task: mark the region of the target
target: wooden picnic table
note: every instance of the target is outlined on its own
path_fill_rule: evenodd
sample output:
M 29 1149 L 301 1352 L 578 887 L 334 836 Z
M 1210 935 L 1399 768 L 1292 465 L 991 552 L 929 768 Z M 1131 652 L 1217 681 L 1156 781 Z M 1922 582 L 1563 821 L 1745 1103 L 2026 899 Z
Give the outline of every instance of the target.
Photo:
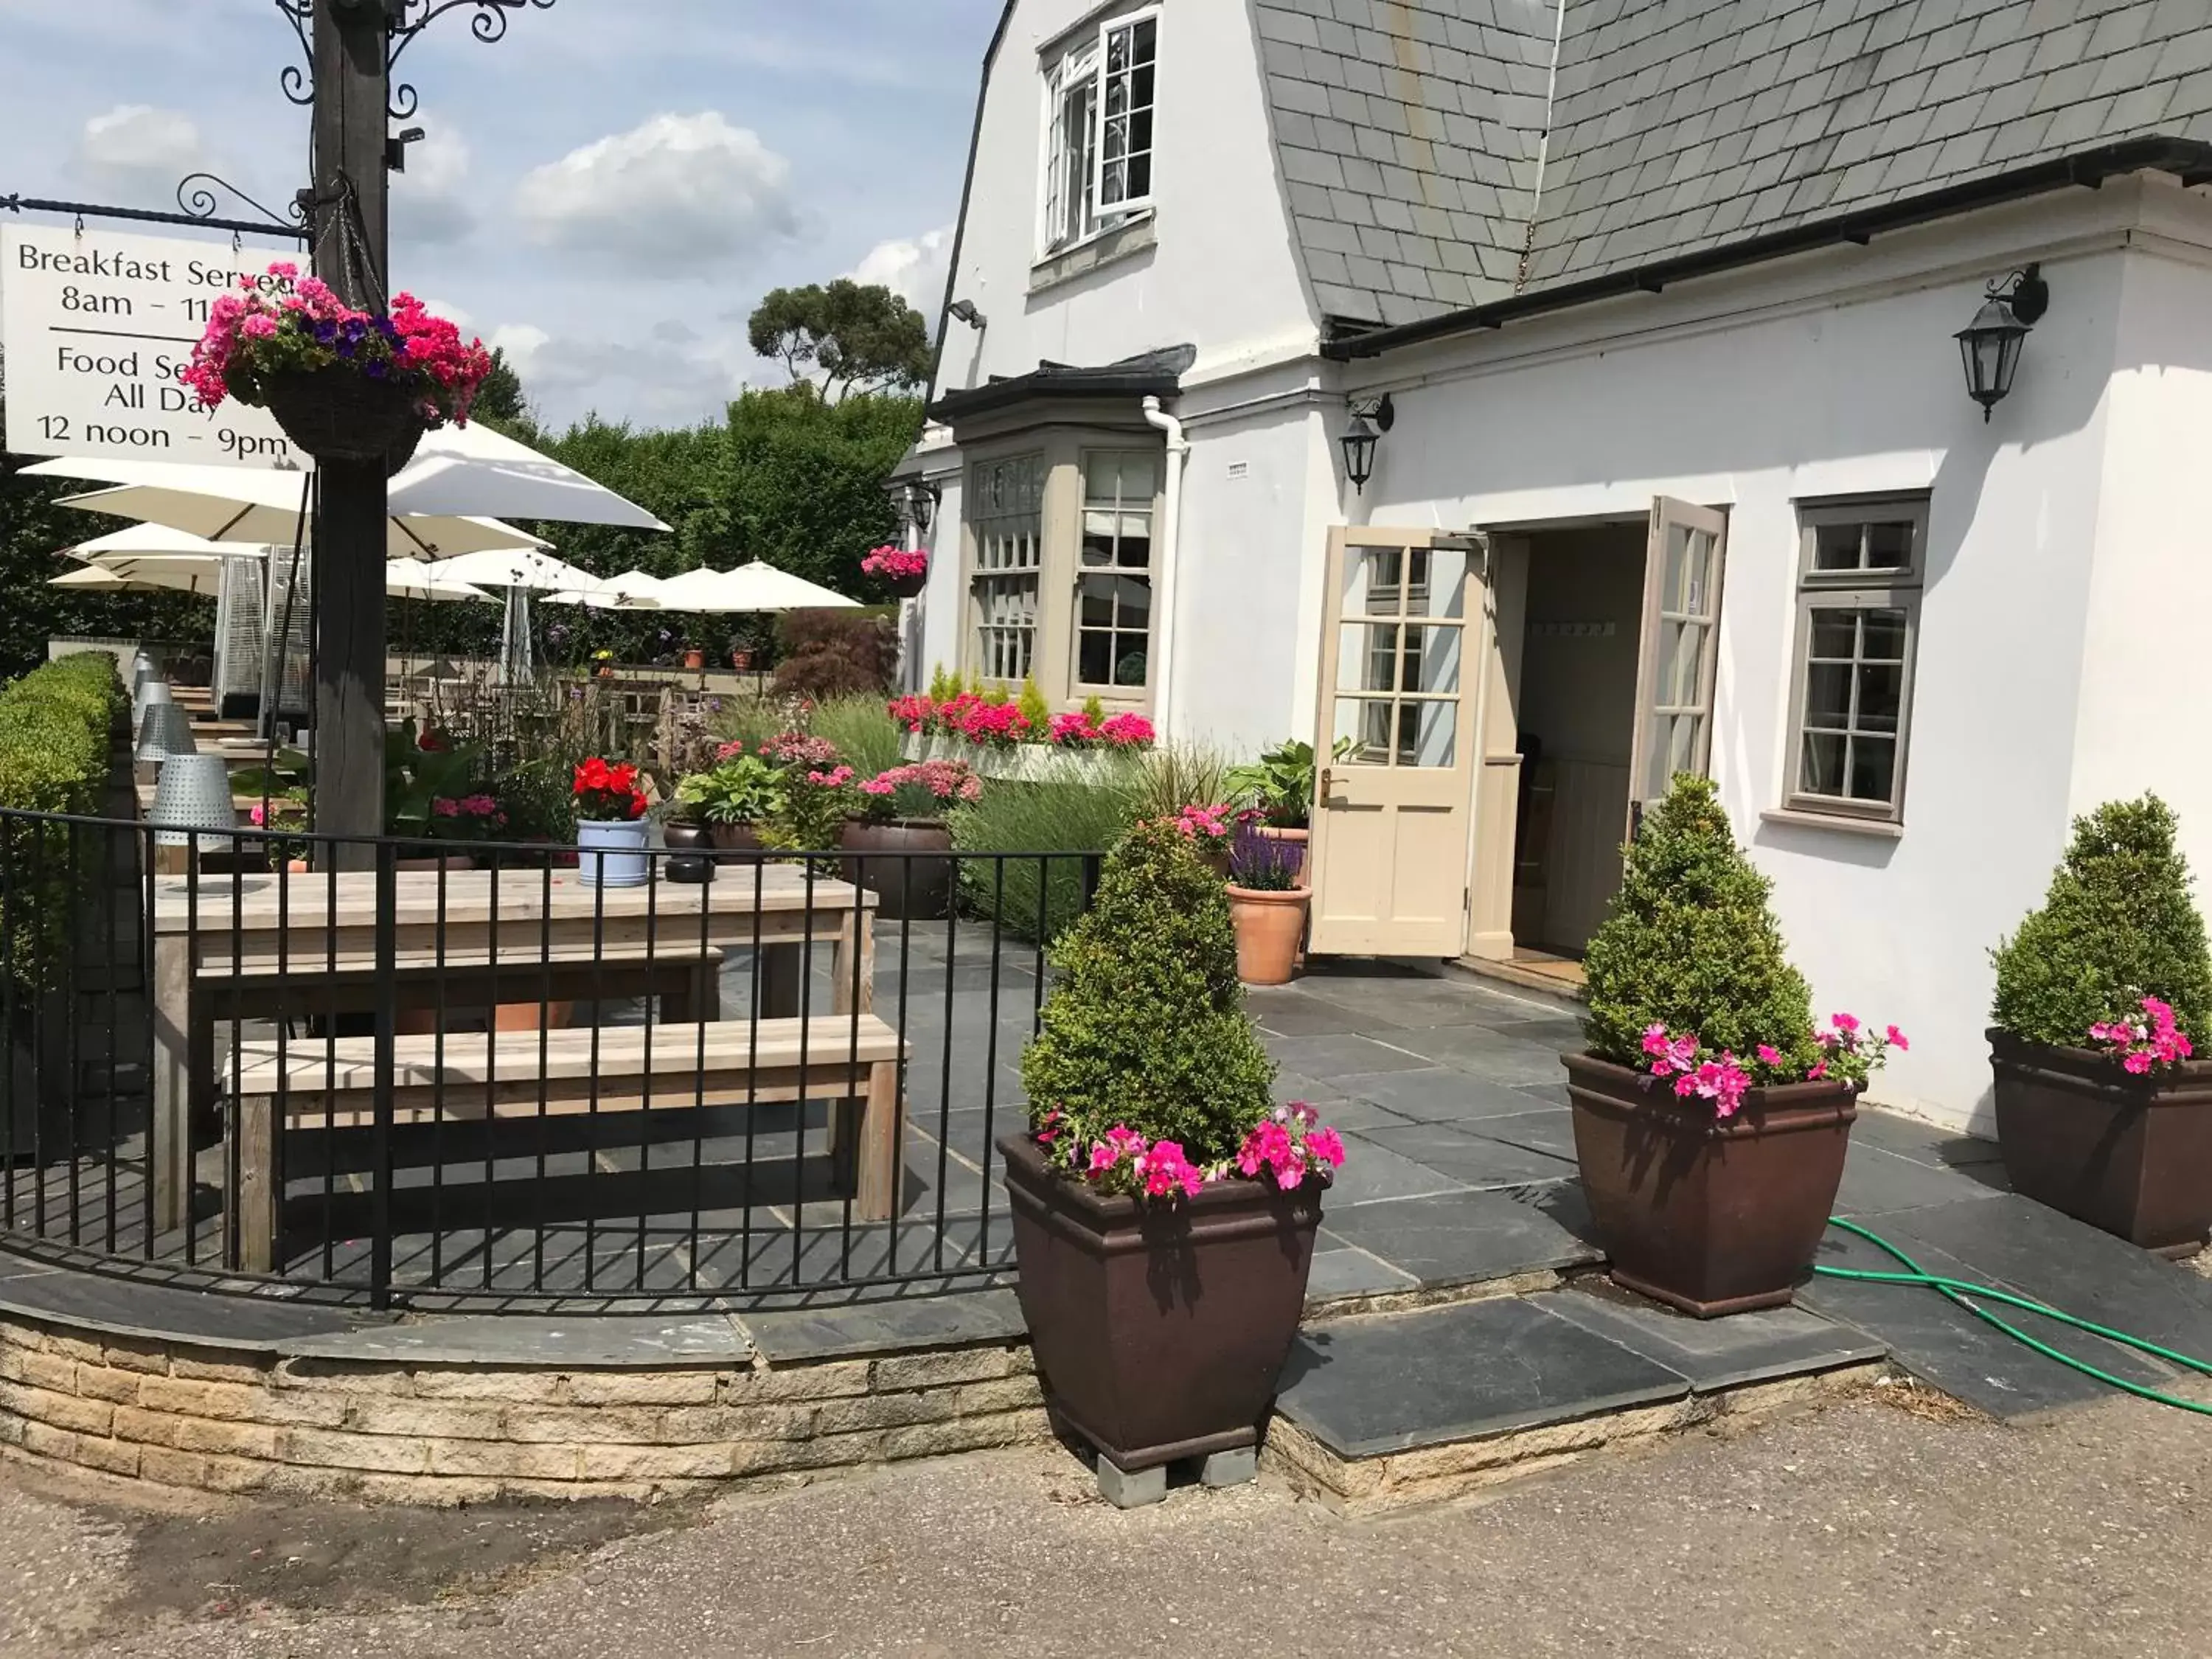
M 875 895 L 789 865 L 723 865 L 714 882 L 694 885 L 659 879 L 643 887 L 600 889 L 584 884 L 574 870 L 401 871 L 395 875 L 392 956 L 380 957 L 375 872 L 303 872 L 160 878 L 154 882 L 153 1107 L 155 1224 L 165 1229 L 182 1224 L 191 1176 L 191 1107 L 218 1085 L 210 1009 L 219 1003 L 225 1018 L 291 1018 L 323 1011 L 314 998 L 319 983 L 369 981 L 390 971 L 402 1006 L 432 1006 L 442 995 L 441 981 L 504 975 L 530 985 L 532 967 L 589 976 L 599 960 L 616 957 L 630 968 L 663 952 L 672 960 L 759 946 L 757 1012 L 765 1018 L 801 1013 L 805 963 L 813 945 L 832 947 L 832 1013 L 872 1012 Z

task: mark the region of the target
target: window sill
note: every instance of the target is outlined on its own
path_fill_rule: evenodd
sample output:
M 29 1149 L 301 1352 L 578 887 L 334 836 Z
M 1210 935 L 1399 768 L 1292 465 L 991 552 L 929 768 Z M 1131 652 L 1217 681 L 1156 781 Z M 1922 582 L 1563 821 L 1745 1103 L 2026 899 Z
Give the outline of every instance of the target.
M 1769 809 L 1760 811 L 1761 821 L 1790 827 L 1831 831 L 1887 840 L 1901 839 L 1905 827 L 1897 822 L 1788 809 Z
M 1153 247 L 1157 241 L 1154 215 L 1149 210 L 1129 222 L 1097 233 L 1033 264 L 1028 294 L 1032 297 L 1104 266 Z

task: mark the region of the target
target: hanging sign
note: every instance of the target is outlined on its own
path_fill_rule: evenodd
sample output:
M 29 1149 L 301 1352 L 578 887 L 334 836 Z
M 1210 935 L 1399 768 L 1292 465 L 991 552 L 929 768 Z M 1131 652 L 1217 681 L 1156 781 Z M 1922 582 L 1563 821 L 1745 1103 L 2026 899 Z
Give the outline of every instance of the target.
M 16 453 L 238 465 L 265 469 L 310 467 L 310 458 L 295 450 L 267 411 L 228 400 L 214 410 L 203 410 L 180 379 L 215 302 L 245 274 L 261 276 L 275 255 L 222 242 L 138 236 L 65 228 L 0 228 L 0 351 L 4 351 L 7 449 Z

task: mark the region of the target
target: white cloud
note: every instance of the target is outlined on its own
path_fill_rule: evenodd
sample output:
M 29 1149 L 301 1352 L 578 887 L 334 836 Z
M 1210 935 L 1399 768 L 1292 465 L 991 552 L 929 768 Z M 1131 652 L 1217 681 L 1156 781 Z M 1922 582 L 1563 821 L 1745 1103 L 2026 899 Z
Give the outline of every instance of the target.
M 503 325 L 490 334 L 486 343 L 503 351 L 532 399 L 578 415 L 594 406 L 650 423 L 689 423 L 718 416 L 720 405 L 751 383 L 759 366 L 741 329 L 702 332 L 681 319 L 665 319 L 647 327 L 641 336 L 622 341 L 554 335 L 532 324 Z
M 659 115 L 628 132 L 601 138 L 527 174 L 519 189 L 516 209 L 533 240 L 544 244 L 599 252 L 627 264 L 653 265 L 744 253 L 796 233 L 800 221 L 792 192 L 790 163 L 749 129 L 732 126 L 720 113 L 710 111 L 696 116 Z
M 423 138 L 407 146 L 405 171 L 389 175 L 395 243 L 445 244 L 464 240 L 474 228 L 477 217 L 467 189 L 471 161 L 471 149 L 458 131 L 449 125 L 433 125 Z
M 78 143 L 76 159 L 79 168 L 92 178 L 127 185 L 163 182 L 173 187 L 177 179 L 204 165 L 204 151 L 200 131 L 191 118 L 180 112 L 143 105 L 120 105 L 87 121 Z
M 887 286 L 921 313 L 933 328 L 943 301 L 955 228 L 948 225 L 909 240 L 892 240 L 878 243 L 849 275 L 856 283 Z
M 418 295 L 425 308 L 434 315 L 451 321 L 465 334 L 475 326 L 473 314 L 465 307 L 449 301 Z

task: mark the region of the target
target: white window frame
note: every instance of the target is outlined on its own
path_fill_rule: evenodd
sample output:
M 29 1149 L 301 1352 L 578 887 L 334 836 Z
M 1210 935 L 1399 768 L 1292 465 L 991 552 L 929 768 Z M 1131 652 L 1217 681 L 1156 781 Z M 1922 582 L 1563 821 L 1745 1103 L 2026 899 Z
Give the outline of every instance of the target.
M 1036 673 L 1049 628 L 1049 459 L 1042 449 L 1030 449 L 978 459 L 971 465 L 964 499 L 973 504 L 968 511 L 968 566 L 963 654 L 982 678 L 1013 686 Z M 1006 509 L 994 506 L 988 477 L 1003 470 L 1012 481 L 1025 473 L 1031 499 Z M 1009 624 L 992 607 L 989 596 L 1000 592 L 1018 592 L 1025 582 L 1030 599 L 1027 624 Z M 1019 538 L 1031 556 L 1023 562 L 991 562 L 990 549 L 1005 547 L 1009 526 L 1034 518 L 1034 527 Z M 1025 658 L 1019 674 L 1000 673 L 1009 635 L 1025 633 Z
M 1076 459 L 1076 510 L 1069 623 L 1071 644 L 1068 678 L 1073 695 L 1125 698 L 1149 698 L 1157 677 L 1158 529 L 1163 505 L 1165 453 L 1163 445 L 1086 445 L 1078 450 Z M 1090 491 L 1090 466 L 1095 458 L 1110 457 L 1115 459 L 1140 455 L 1153 464 L 1154 492 L 1139 505 L 1122 501 L 1118 493 L 1113 512 L 1116 519 L 1141 515 L 1146 521 L 1147 560 L 1142 568 L 1114 564 L 1090 566 L 1082 560 L 1087 516 L 1094 508 Z M 1110 676 L 1118 657 L 1109 661 L 1109 678 L 1103 682 L 1086 679 L 1082 674 L 1082 651 L 1085 634 L 1106 634 L 1117 640 L 1128 630 L 1118 626 L 1119 599 L 1114 600 L 1116 624 L 1105 629 L 1085 628 L 1083 618 L 1084 595 L 1088 579 L 1096 576 L 1139 580 L 1147 590 L 1145 679 L 1134 684 L 1121 684 Z
M 1863 822 L 1902 825 L 1915 694 L 1929 503 L 1925 495 L 1875 496 L 1800 503 L 1795 641 L 1783 800 L 1789 812 Z M 1886 800 L 1814 793 L 1803 787 L 1813 623 L 1816 611 L 1875 609 L 1900 611 L 1905 620 L 1900 685 L 1890 793 Z M 1820 533 L 1823 528 L 1899 523 L 1911 526 L 1910 547 L 1902 565 L 1875 569 L 1820 570 L 1814 566 Z
M 1040 260 L 1065 253 L 1153 210 L 1158 160 L 1158 73 L 1161 7 L 1156 5 L 1115 15 L 1044 55 L 1036 246 Z M 1105 208 L 1108 70 L 1115 34 L 1133 32 L 1146 21 L 1154 27 L 1154 86 L 1151 141 L 1142 153 L 1147 162 L 1147 190 Z M 1087 83 L 1089 105 L 1083 139 L 1087 153 L 1080 204 L 1070 202 L 1070 137 L 1065 118 L 1070 94 Z

